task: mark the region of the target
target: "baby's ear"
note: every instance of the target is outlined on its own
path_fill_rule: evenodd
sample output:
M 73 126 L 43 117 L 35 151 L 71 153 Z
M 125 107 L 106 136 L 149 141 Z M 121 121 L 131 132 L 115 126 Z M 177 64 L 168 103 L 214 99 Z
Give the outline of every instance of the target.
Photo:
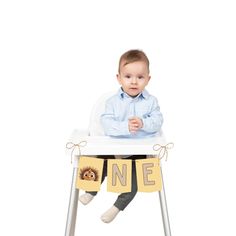
M 120 74 L 117 74 L 116 77 L 119 83 L 120 85 L 121 83 L 121 79 Z

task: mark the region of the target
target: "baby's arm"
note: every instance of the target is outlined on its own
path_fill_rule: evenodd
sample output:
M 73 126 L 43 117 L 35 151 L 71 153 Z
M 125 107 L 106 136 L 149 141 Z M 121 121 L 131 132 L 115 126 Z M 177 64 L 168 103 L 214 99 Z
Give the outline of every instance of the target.
M 160 107 L 159 107 L 157 99 L 155 98 L 153 102 L 152 107 L 150 113 L 142 117 L 143 126 L 142 129 L 143 130 L 146 132 L 151 133 L 160 132 L 163 122 L 163 117 L 160 111 Z
M 108 101 L 106 104 L 105 112 L 101 117 L 101 121 L 105 134 L 105 135 L 112 136 L 123 136 L 130 135 L 128 124 L 128 122 L 126 121 L 119 121 L 115 116 L 114 111 L 114 107 L 112 103 L 113 102 Z

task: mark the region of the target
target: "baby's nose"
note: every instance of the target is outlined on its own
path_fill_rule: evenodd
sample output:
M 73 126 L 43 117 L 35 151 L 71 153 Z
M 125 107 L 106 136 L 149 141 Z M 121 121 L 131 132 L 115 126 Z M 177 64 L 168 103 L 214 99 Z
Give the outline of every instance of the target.
M 131 83 L 136 84 L 137 82 L 137 78 L 136 77 L 132 77 L 131 82 Z

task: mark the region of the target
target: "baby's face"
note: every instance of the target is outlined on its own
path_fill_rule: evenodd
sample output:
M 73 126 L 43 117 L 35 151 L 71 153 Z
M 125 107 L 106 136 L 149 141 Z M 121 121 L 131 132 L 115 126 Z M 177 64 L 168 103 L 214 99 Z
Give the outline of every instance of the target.
M 149 71 L 147 66 L 145 62 L 141 61 L 135 61 L 137 62 L 133 62 L 126 65 L 121 65 L 120 72 L 117 76 L 118 81 L 121 85 L 123 89 L 129 96 L 134 97 L 141 93 L 148 83 L 150 79 Z

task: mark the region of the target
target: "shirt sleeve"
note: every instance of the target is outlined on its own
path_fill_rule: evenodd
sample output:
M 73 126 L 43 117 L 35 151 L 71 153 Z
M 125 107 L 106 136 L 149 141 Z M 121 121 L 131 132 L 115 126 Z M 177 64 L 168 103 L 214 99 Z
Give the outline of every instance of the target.
M 104 131 L 105 135 L 112 136 L 125 136 L 130 135 L 130 133 L 128 127 L 128 121 L 119 121 L 114 112 L 114 106 L 112 102 L 113 101 L 107 101 L 105 108 L 105 112 L 101 115 L 101 123 L 104 129 Z
M 152 108 L 151 106 L 151 111 L 142 118 L 143 123 L 143 127 L 142 130 L 148 133 L 151 133 L 160 132 L 163 122 L 163 117 L 161 112 L 160 111 L 160 107 L 159 107 L 157 99 L 155 98 L 153 101 Z

